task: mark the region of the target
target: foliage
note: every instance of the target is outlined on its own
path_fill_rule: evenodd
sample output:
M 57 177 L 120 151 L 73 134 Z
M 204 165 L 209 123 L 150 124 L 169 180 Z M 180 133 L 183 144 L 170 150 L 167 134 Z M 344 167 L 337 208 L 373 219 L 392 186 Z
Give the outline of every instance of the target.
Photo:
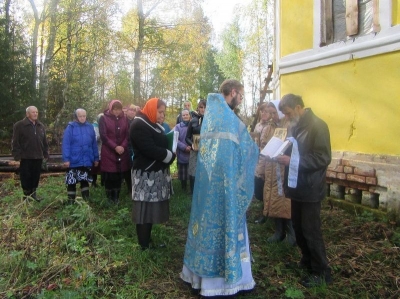
M 26 59 L 29 50 L 28 46 L 28 42 L 25 37 L 22 24 L 8 17 L 5 13 L 5 9 L 0 8 L 0 100 L 0 117 L 2 120 L 0 127 L 0 139 L 10 139 L 11 135 L 10 127 L 12 128 L 13 123 L 22 118 L 25 114 L 25 108 L 30 104 L 35 102 L 34 92 L 29 82 L 31 76 L 29 63 Z

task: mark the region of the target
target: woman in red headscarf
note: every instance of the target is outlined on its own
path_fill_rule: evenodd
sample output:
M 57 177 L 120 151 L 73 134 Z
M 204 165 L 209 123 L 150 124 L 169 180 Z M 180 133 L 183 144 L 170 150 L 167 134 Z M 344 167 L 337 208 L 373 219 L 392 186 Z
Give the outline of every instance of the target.
M 99 132 L 102 143 L 101 154 L 101 170 L 104 175 L 104 183 L 108 200 L 116 204 L 119 202 L 119 197 L 122 181 L 128 171 L 130 171 L 130 161 L 128 145 L 129 122 L 122 111 L 122 103 L 118 100 L 112 100 L 109 104 L 108 109 L 104 111 L 104 115 L 99 119 Z
M 132 145 L 134 156 L 132 171 L 132 176 L 133 222 L 136 223 L 136 228 L 139 244 L 143 250 L 148 249 L 150 244 L 152 225 L 166 222 L 169 218 L 169 200 L 171 193 L 171 178 L 169 170 L 169 165 L 175 160 L 175 154 L 167 149 L 168 145 L 167 137 L 164 133 L 164 129 L 160 123 L 163 119 L 165 115 L 166 103 L 156 97 L 148 100 L 142 111 L 138 112 L 130 127 L 130 141 Z

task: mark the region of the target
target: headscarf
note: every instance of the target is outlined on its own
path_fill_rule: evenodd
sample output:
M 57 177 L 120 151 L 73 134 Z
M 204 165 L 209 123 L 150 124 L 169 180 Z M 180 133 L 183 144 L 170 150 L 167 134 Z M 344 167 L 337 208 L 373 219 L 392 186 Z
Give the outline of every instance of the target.
M 112 110 L 113 105 L 118 102 L 119 104 L 120 102 L 122 108 L 122 104 L 121 101 L 120 101 L 116 99 L 113 100 L 109 103 L 108 108 L 109 112 L 113 111 Z
M 144 107 L 141 111 L 142 113 L 146 115 L 151 122 L 156 123 L 157 123 L 157 110 L 158 98 L 150 98 L 146 103 Z
M 280 120 L 286 116 L 279 110 L 279 104 L 280 100 L 274 100 L 270 102 L 273 103 L 277 111 L 278 115 L 278 116 Z

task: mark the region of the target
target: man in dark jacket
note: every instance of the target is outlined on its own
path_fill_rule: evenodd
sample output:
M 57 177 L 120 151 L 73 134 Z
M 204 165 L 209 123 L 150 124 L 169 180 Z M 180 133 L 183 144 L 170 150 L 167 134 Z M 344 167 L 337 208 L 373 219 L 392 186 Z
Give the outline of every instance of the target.
M 293 144 L 290 156 L 282 155 L 277 158 L 278 162 L 286 166 L 284 187 L 286 196 L 291 199 L 292 220 L 298 246 L 301 248 L 302 257 L 298 267 L 309 270 L 311 275 L 303 279 L 301 283 L 306 287 L 311 287 L 332 282 L 331 273 L 326 254 L 324 241 L 322 237 L 320 216 L 321 202 L 326 197 L 326 170 L 331 161 L 331 150 L 329 129 L 325 122 L 313 114 L 311 108 L 304 108 L 302 97 L 292 94 L 287 94 L 280 100 L 279 109 L 291 121 L 289 135 L 293 137 Z
M 36 201 L 40 201 L 36 194 L 36 188 L 38 187 L 43 159 L 48 159 L 48 145 L 46 137 L 45 127 L 38 119 L 38 109 L 33 106 L 29 106 L 26 110 L 26 117 L 22 120 L 14 124 L 12 142 L 12 154 L 15 160 L 20 162 L 20 175 L 21 185 L 24 194 L 24 198 L 31 197 Z

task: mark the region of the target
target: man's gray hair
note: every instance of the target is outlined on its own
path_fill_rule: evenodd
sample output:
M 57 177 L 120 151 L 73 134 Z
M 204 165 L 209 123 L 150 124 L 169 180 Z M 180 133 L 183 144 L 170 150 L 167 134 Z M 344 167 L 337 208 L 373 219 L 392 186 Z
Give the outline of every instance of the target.
M 288 107 L 292 109 L 293 109 L 298 105 L 300 105 L 301 108 L 304 108 L 304 103 L 301 96 L 293 94 L 285 94 L 281 99 L 279 103 L 279 110 L 282 111 L 284 107 Z

